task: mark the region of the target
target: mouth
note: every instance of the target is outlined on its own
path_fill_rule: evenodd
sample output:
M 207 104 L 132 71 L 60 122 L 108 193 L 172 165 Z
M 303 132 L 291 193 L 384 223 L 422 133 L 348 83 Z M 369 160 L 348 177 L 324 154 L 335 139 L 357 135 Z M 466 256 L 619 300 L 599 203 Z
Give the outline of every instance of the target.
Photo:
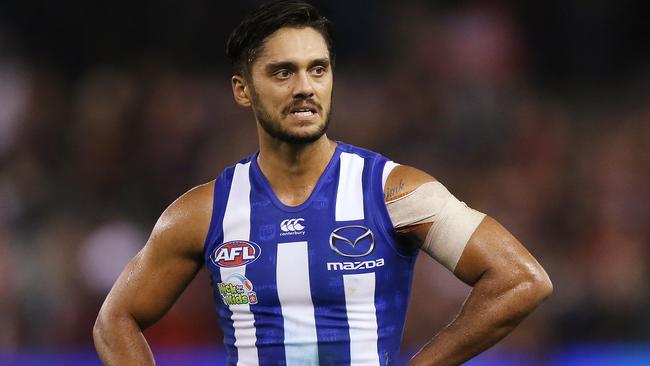
M 290 108 L 288 114 L 300 120 L 310 120 L 314 118 L 318 115 L 318 107 L 308 104 L 304 104 L 302 105 L 294 106 Z
M 309 117 L 314 115 L 317 114 L 317 113 L 311 110 L 298 110 L 296 111 L 292 111 L 291 114 L 297 117 Z

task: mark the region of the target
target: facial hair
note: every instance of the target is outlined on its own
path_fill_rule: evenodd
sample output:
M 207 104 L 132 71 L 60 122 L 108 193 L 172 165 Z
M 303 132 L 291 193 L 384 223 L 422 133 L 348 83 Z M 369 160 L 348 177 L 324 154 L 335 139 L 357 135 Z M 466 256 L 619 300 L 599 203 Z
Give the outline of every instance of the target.
M 309 98 L 304 98 L 294 99 L 294 103 L 303 102 L 303 101 L 319 107 L 319 113 L 324 114 L 325 118 L 324 122 L 318 130 L 310 134 L 301 134 L 293 133 L 283 128 L 281 121 L 271 116 L 264 108 L 254 88 L 251 88 L 251 94 L 252 106 L 256 117 L 262 128 L 271 136 L 276 139 L 286 143 L 296 145 L 313 143 L 326 133 L 329 125 L 331 108 L 325 112 L 319 105 Z M 288 107 L 283 112 L 288 111 Z

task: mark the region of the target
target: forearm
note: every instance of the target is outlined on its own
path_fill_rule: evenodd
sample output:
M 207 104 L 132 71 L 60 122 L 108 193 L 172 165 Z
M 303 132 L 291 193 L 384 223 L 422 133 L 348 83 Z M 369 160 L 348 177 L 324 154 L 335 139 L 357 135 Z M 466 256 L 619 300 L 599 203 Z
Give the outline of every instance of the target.
M 156 365 L 152 353 L 139 325 L 132 317 L 126 316 L 122 316 L 108 315 L 100 313 L 93 330 L 93 336 L 96 349 L 99 356 L 103 364 L 108 366 L 113 365 Z
M 508 334 L 551 292 L 545 281 L 533 278 L 525 281 L 513 281 L 504 283 L 502 279 L 494 278 L 487 274 L 476 284 L 457 317 L 414 356 L 409 365 L 413 366 L 428 365 L 459 365 L 492 346 Z

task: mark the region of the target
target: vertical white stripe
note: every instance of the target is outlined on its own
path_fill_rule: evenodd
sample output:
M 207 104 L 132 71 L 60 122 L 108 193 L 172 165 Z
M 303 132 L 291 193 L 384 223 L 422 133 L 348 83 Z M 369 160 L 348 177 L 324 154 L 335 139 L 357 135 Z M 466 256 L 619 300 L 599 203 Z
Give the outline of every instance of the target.
M 235 240 L 249 240 L 250 236 L 250 185 L 249 174 L 250 162 L 245 164 L 236 164 L 225 212 L 223 222 L 224 242 Z
M 250 162 L 236 165 L 223 221 L 224 242 L 235 240 L 250 240 L 250 185 L 249 174 Z M 253 315 L 248 304 L 230 306 L 234 330 L 235 344 L 238 356 L 238 365 L 259 365 L 257 350 L 255 345 L 256 337 Z M 220 269 L 221 280 L 224 281 L 233 274 L 245 275 L 246 266 Z
M 385 185 L 388 178 L 393 169 L 399 165 L 399 164 L 396 163 L 392 161 L 387 161 L 384 166 L 384 168 L 382 174 L 382 192 L 385 188 Z
M 277 282 L 277 290 L 284 322 L 284 338 L 286 362 L 287 366 L 296 365 L 318 365 L 318 345 L 314 309 L 312 302 L 309 278 L 308 253 L 308 246 L 307 242 L 278 243 L 276 272 Z
M 350 339 L 350 345 L 351 365 L 363 365 L 361 366 L 379 365 L 379 358 L 377 344 L 378 337 L 377 330 L 376 308 L 374 303 L 375 295 L 375 273 L 343 275 L 346 306 L 349 327 Z
M 362 179 L 364 163 L 364 159 L 358 155 L 344 152 L 340 156 L 340 167 L 335 216 L 336 221 L 360 220 L 364 219 L 364 208 Z

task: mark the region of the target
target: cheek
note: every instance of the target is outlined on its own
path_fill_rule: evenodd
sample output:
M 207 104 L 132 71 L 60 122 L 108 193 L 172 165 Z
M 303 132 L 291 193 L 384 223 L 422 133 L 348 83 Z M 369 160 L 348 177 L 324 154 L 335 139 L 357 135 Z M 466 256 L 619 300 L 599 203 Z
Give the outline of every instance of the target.
M 330 87 L 326 87 L 328 88 L 323 88 L 319 96 L 320 101 L 323 106 L 324 107 L 329 108 L 331 104 L 332 100 L 332 88 Z
M 282 96 L 286 95 L 288 88 L 284 86 L 280 87 L 272 88 L 265 88 L 264 90 L 260 90 L 258 94 L 258 98 L 259 104 L 269 110 L 284 106 L 283 101 L 286 99 Z
M 328 100 L 328 102 L 331 98 L 333 85 L 331 78 L 328 79 L 323 81 L 317 84 L 319 87 L 320 94 L 323 101 Z
M 279 85 L 271 87 L 267 90 L 267 99 L 270 103 L 275 104 L 280 104 L 284 101 L 291 98 L 291 86 L 287 84 L 288 85 Z

